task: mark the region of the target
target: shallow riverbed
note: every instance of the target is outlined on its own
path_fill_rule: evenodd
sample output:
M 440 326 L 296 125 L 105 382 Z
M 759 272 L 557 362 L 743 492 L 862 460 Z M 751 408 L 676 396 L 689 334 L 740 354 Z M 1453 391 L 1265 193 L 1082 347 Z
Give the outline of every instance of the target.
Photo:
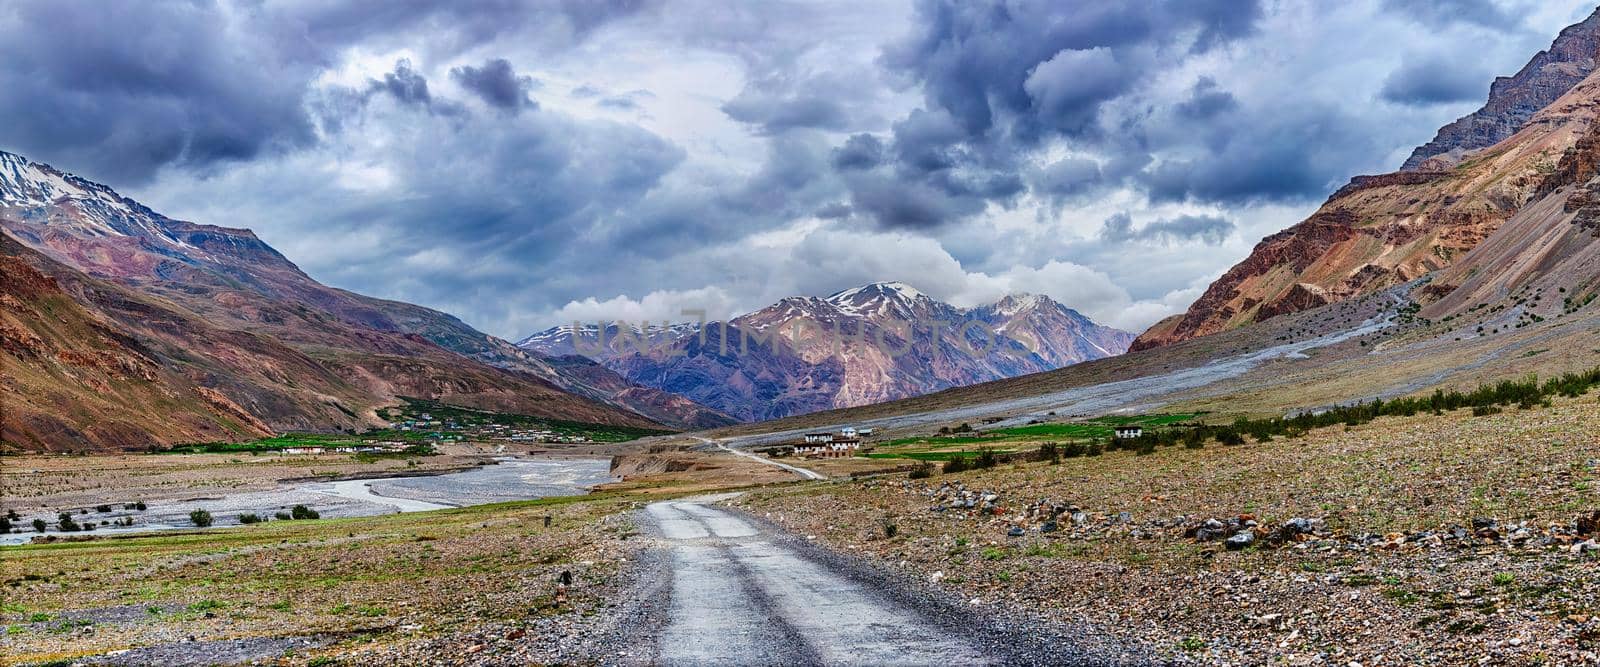
M 28 532 L 0 535 L 0 545 L 23 544 L 40 534 L 28 527 L 35 517 L 48 522 L 47 535 L 81 535 L 116 534 L 194 528 L 188 514 L 201 508 L 212 514 L 215 528 L 240 525 L 239 516 L 252 513 L 270 520 L 278 512 L 286 512 L 295 505 L 305 505 L 326 518 L 350 517 L 433 510 L 508 501 L 583 494 L 596 485 L 611 482 L 609 459 L 529 459 L 505 457 L 488 466 L 440 475 L 287 484 L 275 490 L 209 494 L 183 500 L 151 502 L 145 511 L 130 510 L 117 503 L 110 512 L 72 510 L 77 523 L 114 522 L 127 516 L 136 521 L 132 527 L 98 526 L 93 532 L 62 533 L 57 530 L 57 515 L 24 515 L 17 525 Z

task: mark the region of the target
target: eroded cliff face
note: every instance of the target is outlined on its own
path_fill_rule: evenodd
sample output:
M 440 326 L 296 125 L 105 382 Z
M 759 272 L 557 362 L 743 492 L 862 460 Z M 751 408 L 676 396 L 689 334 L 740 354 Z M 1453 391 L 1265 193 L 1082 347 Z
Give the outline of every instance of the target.
M 1494 145 L 1522 129 L 1536 113 L 1556 100 L 1596 70 L 1596 58 L 1600 56 L 1600 9 L 1585 20 L 1563 30 L 1548 49 L 1537 54 L 1514 76 L 1496 78 L 1491 87 L 1487 103 L 1477 111 L 1441 128 L 1433 140 L 1415 149 L 1402 167 L 1402 171 L 1425 171 L 1446 169 L 1458 162 L 1469 152 Z
M 1576 177 L 1561 172 L 1581 168 L 1581 160 L 1567 159 L 1586 135 L 1600 105 L 1600 80 L 1591 75 L 1530 117 L 1520 131 L 1443 169 L 1357 177 L 1338 191 L 1309 219 L 1261 241 L 1247 258 L 1218 279 L 1179 319 L 1164 321 L 1139 337 L 1131 349 L 1148 349 L 1375 292 L 1449 266 L 1482 243 L 1507 220 L 1559 181 L 1572 182 Z M 1432 160 L 1423 166 L 1429 169 L 1446 167 L 1446 161 Z

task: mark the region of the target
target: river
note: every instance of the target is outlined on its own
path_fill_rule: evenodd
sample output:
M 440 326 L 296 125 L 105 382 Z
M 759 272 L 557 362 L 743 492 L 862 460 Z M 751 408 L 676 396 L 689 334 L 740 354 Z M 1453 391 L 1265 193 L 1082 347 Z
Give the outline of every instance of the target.
M 459 472 L 436 475 L 286 484 L 277 489 L 262 491 L 225 492 L 186 499 L 149 502 L 146 511 L 125 510 L 120 503 L 109 513 L 74 514 L 78 523 L 109 521 L 131 516 L 136 523 L 131 527 L 99 526 L 92 532 L 71 533 L 66 535 L 124 534 L 196 528 L 189 519 L 190 512 L 203 508 L 213 516 L 215 528 L 238 526 L 241 514 L 252 513 L 268 519 L 297 505 L 305 505 L 326 518 L 335 518 L 436 510 L 491 503 L 588 493 L 592 487 L 612 481 L 609 459 L 532 459 L 501 457 L 494 464 Z M 38 534 L 27 527 L 34 518 L 43 518 L 49 525 L 46 535 L 64 535 L 56 530 L 57 516 L 51 515 L 24 515 L 17 525 L 28 532 L 0 535 L 0 545 L 24 544 Z

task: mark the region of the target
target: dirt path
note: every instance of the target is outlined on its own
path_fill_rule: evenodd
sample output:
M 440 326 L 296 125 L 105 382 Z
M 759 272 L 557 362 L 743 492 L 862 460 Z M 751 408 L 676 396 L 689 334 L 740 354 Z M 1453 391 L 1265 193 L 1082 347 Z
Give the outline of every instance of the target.
M 789 664 L 794 665 L 1075 664 L 1135 664 L 1142 661 L 1125 653 L 1087 648 L 1096 642 L 1083 638 L 1068 639 L 1034 619 L 1013 619 L 1003 610 L 952 601 L 820 549 L 755 519 L 710 505 L 706 499 L 651 503 L 642 514 L 660 541 L 662 577 L 666 582 L 645 605 L 656 610 L 634 640 L 654 647 L 653 655 L 634 657 L 652 664 L 681 665 Z
M 769 465 L 775 466 L 794 473 L 808 480 L 826 480 L 826 476 L 811 470 L 776 461 L 751 453 L 731 448 L 721 442 L 698 436 L 693 436 L 698 440 L 706 444 L 714 445 L 723 451 L 747 458 Z

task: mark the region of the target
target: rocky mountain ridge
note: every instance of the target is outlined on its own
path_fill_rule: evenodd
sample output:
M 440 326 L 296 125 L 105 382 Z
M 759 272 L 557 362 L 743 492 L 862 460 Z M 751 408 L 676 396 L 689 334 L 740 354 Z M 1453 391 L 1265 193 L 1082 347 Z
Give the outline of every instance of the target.
M 601 328 L 598 324 L 556 327 L 525 338 L 519 345 L 546 354 L 582 350 L 633 382 L 679 394 L 747 422 L 908 397 L 952 387 L 1047 370 L 1122 353 L 1134 336 L 1105 327 L 1043 295 L 1012 295 L 995 303 L 964 310 L 937 300 L 902 282 L 879 282 L 841 291 L 825 297 L 787 297 L 766 308 L 722 322 L 644 327 L 614 323 Z
M 197 224 L 168 218 L 106 187 L 13 154 L 0 152 L 0 226 L 11 243 L 9 254 L 66 284 L 100 286 L 84 293 L 118 293 L 115 304 L 138 304 L 132 312 L 163 312 L 158 330 L 143 316 L 104 310 L 65 290 L 85 316 L 154 350 L 151 336 L 165 337 L 170 354 L 149 357 L 169 372 L 185 369 L 182 357 L 235 360 L 263 350 L 268 357 L 295 356 L 295 364 L 263 363 L 262 367 L 225 363 L 189 372 L 198 392 L 227 399 L 260 422 L 226 432 L 244 438 L 262 430 L 361 428 L 379 421 L 370 409 L 404 396 L 439 399 L 470 406 L 580 421 L 641 427 L 696 426 L 732 421 L 708 409 L 588 368 L 581 373 L 476 330 L 448 314 L 406 303 L 377 299 L 320 284 L 248 230 Z M 70 446 L 122 446 L 136 438 L 85 439 L 58 428 L 40 428 L 23 440 L 31 449 Z M 33 368 L 53 380 L 61 405 L 42 407 L 37 416 L 75 411 L 75 374 L 46 365 Z M 176 432 L 133 417 L 113 429 L 124 434 L 145 433 L 147 443 L 173 442 Z M 317 374 L 330 374 L 339 381 L 317 390 L 326 400 L 304 396 Z M 14 327 L 37 336 L 38 321 L 14 315 Z M 225 332 L 255 341 L 246 345 L 218 341 L 210 332 Z M 16 384 L 4 388 L 14 405 L 26 405 Z
M 1449 126 L 1440 134 L 1447 139 L 1418 150 L 1429 157 L 1393 174 L 1355 177 L 1303 222 L 1263 239 L 1247 258 L 1222 275 L 1185 313 L 1164 320 L 1142 334 L 1131 349 L 1153 348 L 1380 291 L 1447 268 L 1492 235 L 1506 221 L 1537 198 L 1564 157 L 1588 131 L 1600 105 L 1600 84 L 1592 74 L 1568 82 L 1574 72 L 1592 72 L 1594 51 L 1600 47 L 1599 13 L 1564 31 L 1550 50 L 1539 53 L 1517 77 L 1499 82 L 1484 111 L 1462 120 L 1470 125 L 1506 127 L 1513 117 L 1525 120 L 1492 146 L 1480 147 Z M 1554 90 L 1560 94 L 1536 110 L 1521 115 L 1526 106 L 1541 101 Z M 1500 129 L 1471 136 L 1502 136 Z M 1517 114 L 1502 114 L 1494 110 L 1517 109 Z

